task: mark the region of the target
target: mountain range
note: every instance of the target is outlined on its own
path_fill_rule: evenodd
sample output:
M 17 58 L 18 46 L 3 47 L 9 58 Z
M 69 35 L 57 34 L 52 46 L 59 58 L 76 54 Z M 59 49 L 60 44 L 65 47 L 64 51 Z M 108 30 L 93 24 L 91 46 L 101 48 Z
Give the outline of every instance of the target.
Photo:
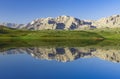
M 31 30 L 53 30 L 57 29 L 66 30 L 76 30 L 87 29 L 102 28 L 119 28 L 120 26 L 120 15 L 114 15 L 109 17 L 98 19 L 100 20 L 83 20 L 69 16 L 62 15 L 64 16 L 59 16 L 55 18 L 50 17 L 37 19 L 32 21 L 33 22 L 31 22 L 27 24 L 23 24 L 7 23 L 0 23 L 0 25 L 2 25 L 12 28 L 22 29 Z

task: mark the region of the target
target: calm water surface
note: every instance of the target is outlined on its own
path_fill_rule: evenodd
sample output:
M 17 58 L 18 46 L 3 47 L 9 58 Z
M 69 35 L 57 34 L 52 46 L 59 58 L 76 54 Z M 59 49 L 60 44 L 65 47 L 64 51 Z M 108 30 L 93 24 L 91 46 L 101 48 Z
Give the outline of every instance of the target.
M 0 79 L 120 79 L 120 50 L 108 48 L 107 49 L 99 48 L 95 48 L 77 47 L 28 47 L 22 47 L 18 48 L 14 48 L 6 49 L 8 48 L 3 49 L 3 47 L 0 51 Z

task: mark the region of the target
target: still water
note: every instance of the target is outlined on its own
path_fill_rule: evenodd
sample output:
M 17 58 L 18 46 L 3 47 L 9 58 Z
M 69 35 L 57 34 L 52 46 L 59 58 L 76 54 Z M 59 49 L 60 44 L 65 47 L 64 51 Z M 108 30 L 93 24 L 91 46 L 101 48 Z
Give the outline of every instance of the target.
M 120 79 L 120 51 L 119 49 L 105 48 L 78 47 L 19 47 L 17 48 L 4 48 L 0 49 L 0 79 Z

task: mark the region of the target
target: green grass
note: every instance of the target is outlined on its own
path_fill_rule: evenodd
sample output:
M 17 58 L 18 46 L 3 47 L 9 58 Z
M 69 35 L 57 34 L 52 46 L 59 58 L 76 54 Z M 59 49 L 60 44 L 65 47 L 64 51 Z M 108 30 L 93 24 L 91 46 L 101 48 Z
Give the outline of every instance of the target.
M 84 31 L 67 31 L 63 30 L 65 31 L 61 30 L 49 30 L 35 31 L 20 30 L 19 30 L 7 28 L 5 27 L 0 27 L 0 39 L 11 39 L 9 38 L 14 39 L 30 39 L 28 40 L 32 39 L 47 40 L 64 40 L 79 39 L 89 39 L 98 40 L 103 38 L 102 36 L 96 33 Z
M 89 32 L 93 32 L 98 34 L 104 37 L 105 39 L 110 40 L 120 40 L 120 28 L 111 28 L 113 29 L 107 28 L 103 28 L 105 29 L 99 29 L 87 30 Z
M 120 29 L 116 28 L 117 29 L 108 29 L 110 28 L 104 29 L 96 29 L 80 31 L 73 31 L 57 30 L 48 30 L 36 31 L 20 30 L 13 29 L 2 26 L 0 26 L 0 48 L 9 47 L 7 48 L 14 47 L 29 47 L 34 46 L 32 47 L 37 46 L 64 46 L 71 47 L 88 46 L 92 46 L 99 47 L 99 46 L 101 47 L 112 46 L 116 47 L 116 45 L 119 49 L 120 45 Z
M 26 47 L 43 46 L 65 46 L 69 47 L 74 46 L 74 47 L 79 46 L 86 46 L 93 45 L 100 42 L 101 40 L 102 42 L 104 38 L 100 35 L 96 33 L 84 31 L 73 31 L 57 30 L 48 30 L 36 31 L 20 30 L 13 29 L 7 28 L 3 26 L 1 27 L 0 28 L 0 48 L 4 48 L 8 47 L 6 48 L 17 47 Z
M 17 39 L 42 39 L 40 40 L 45 39 L 43 40 L 47 39 L 45 40 L 50 39 L 48 40 L 57 39 L 55 40 L 60 39 L 66 40 L 64 39 L 68 40 L 66 39 L 99 39 L 104 38 L 108 40 L 113 40 L 120 39 L 120 30 L 119 28 L 111 29 L 108 28 L 104 29 L 106 28 L 102 29 L 96 29 L 81 31 L 73 31 L 57 30 L 48 30 L 36 31 L 20 30 L 12 29 L 2 26 L 0 26 L 0 39 L 10 39 L 8 38 Z

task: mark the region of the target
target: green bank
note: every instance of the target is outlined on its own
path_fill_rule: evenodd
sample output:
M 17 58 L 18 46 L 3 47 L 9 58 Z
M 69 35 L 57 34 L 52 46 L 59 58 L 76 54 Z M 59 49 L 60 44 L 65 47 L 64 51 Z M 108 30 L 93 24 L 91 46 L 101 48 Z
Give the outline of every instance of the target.
M 62 30 L 45 30 L 37 31 L 21 30 L 13 29 L 2 26 L 0 26 L 0 46 L 4 47 L 6 46 L 10 47 L 9 46 L 15 47 L 24 46 L 22 47 L 31 46 L 78 46 L 76 47 L 81 46 L 87 46 L 91 45 L 102 46 L 118 46 L 119 48 L 120 44 L 119 46 L 120 42 L 119 44 L 120 38 L 120 30 L 119 28 L 111 29 L 107 28 L 101 29 L 95 29 L 85 30 L 81 30 L 77 31 L 77 30 L 72 31 L 68 30 L 70 31 Z
M 93 32 L 81 31 L 72 31 L 58 30 L 48 30 L 34 31 L 22 30 L 18 30 L 9 28 L 2 26 L 0 28 L 0 39 L 30 39 L 28 40 L 32 39 L 47 40 L 52 40 L 50 41 L 55 40 L 60 40 L 58 39 L 63 40 L 71 40 L 75 39 L 73 40 L 77 39 L 75 40 L 79 39 L 77 40 L 82 39 L 87 39 L 100 40 L 104 38 L 102 36 L 98 34 Z

